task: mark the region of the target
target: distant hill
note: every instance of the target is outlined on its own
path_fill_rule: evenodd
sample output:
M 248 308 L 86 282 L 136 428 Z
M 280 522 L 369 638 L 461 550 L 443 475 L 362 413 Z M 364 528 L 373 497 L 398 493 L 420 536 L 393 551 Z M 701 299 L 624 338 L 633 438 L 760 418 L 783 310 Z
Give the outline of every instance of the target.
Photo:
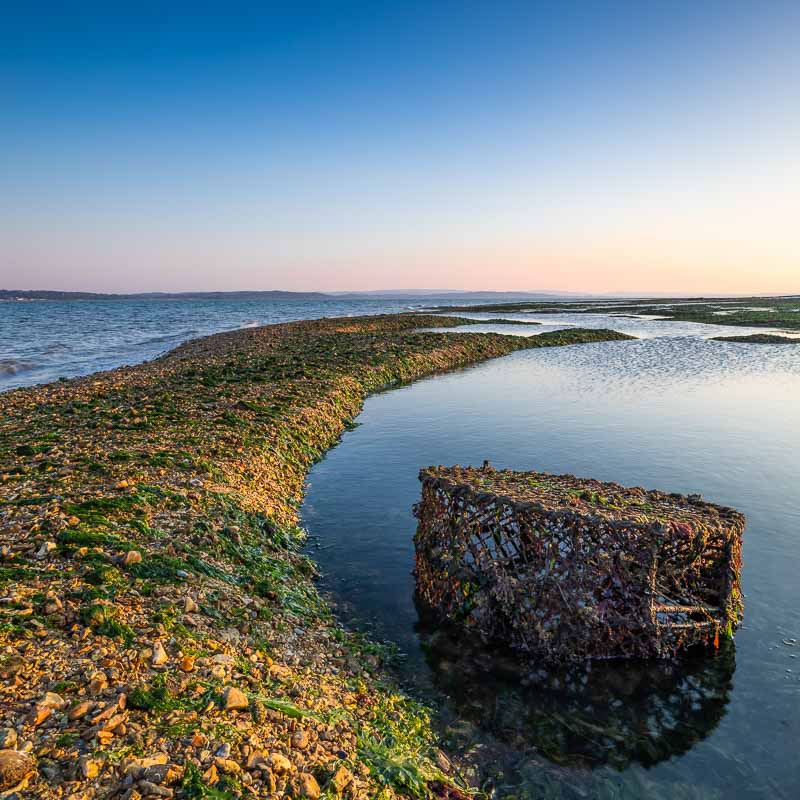
M 45 290 L 0 290 L 0 301 L 57 300 L 133 300 L 137 299 L 160 300 L 184 300 L 189 299 L 212 300 L 271 300 L 280 301 L 303 300 L 346 300 L 350 299 L 399 300 L 417 301 L 421 298 L 433 298 L 463 301 L 521 301 L 570 299 L 582 296 L 572 292 L 527 292 L 443 290 L 413 290 L 392 290 L 332 292 L 250 291 L 211 292 L 180 292 L 108 293 L 76 292 Z
M 210 300 L 319 300 L 332 299 L 331 295 L 315 292 L 263 291 L 201 292 L 182 292 L 174 293 L 158 292 L 118 294 L 40 290 L 0 290 L 0 301 L 53 300 L 85 300 L 89 301 L 106 300 L 133 300 L 137 299 L 160 300 L 185 300 L 189 299 Z
M 562 291 L 475 291 L 444 289 L 437 289 L 423 290 L 412 289 L 408 290 L 375 290 L 367 291 L 329 292 L 338 299 L 361 298 L 399 300 L 407 299 L 412 300 L 422 298 L 434 298 L 458 300 L 502 301 L 521 300 L 552 300 L 556 298 L 569 298 L 586 296 L 575 292 Z

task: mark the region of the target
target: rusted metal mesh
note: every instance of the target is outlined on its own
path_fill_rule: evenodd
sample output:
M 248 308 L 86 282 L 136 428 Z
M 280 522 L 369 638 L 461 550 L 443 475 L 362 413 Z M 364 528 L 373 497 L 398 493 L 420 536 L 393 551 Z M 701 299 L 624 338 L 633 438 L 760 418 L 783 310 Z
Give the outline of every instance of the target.
M 494 470 L 487 465 L 482 468 L 429 466 L 421 471 L 422 500 L 414 509 L 419 522 L 415 538 L 417 597 L 422 610 L 440 621 L 457 622 L 487 640 L 502 640 L 516 649 L 549 659 L 628 657 L 668 657 L 693 644 L 717 646 L 721 636 L 731 637 L 742 616 L 742 599 L 740 587 L 741 543 L 746 518 L 736 510 L 707 503 L 699 498 L 633 488 L 565 475 Z

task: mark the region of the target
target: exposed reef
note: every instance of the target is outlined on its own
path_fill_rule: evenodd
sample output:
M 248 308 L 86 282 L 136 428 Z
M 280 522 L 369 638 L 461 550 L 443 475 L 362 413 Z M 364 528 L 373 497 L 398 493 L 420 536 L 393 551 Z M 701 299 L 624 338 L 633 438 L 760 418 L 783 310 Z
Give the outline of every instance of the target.
M 767 327 L 800 330 L 800 296 L 723 298 L 689 298 L 669 299 L 665 298 L 555 302 L 521 302 L 440 307 L 436 310 L 451 313 L 455 312 L 526 313 L 548 314 L 571 313 L 605 314 L 626 317 L 634 317 L 644 315 L 669 320 L 731 326 Z
M 763 344 L 800 344 L 800 337 L 790 337 L 772 334 L 750 334 L 752 335 L 712 337 L 714 341 L 733 342 Z

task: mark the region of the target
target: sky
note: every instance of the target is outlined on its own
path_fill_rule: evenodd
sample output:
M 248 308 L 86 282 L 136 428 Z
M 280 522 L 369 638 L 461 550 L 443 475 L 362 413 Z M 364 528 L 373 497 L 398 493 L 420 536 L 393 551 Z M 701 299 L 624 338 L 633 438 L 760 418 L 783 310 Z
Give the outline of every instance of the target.
M 684 293 L 800 293 L 800 3 L 792 1 L 512 2 L 504 0 L 244 3 L 39 3 L 5 4 L 0 23 L 0 288 L 107 291 L 440 289 Z

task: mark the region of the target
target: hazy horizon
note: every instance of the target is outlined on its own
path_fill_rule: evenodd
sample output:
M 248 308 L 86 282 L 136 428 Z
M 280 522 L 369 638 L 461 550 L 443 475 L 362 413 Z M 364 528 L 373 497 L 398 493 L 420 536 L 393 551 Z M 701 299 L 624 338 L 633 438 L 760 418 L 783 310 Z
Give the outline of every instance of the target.
M 673 298 L 681 299 L 700 296 L 722 298 L 773 297 L 789 297 L 800 296 L 800 292 L 760 292 L 744 293 L 738 292 L 696 293 L 678 290 L 671 292 L 638 292 L 634 290 L 610 293 L 552 289 L 521 289 L 517 290 L 497 289 L 420 288 L 412 287 L 405 289 L 388 288 L 384 289 L 298 290 L 280 288 L 212 290 L 194 289 L 161 290 L 145 289 L 130 292 L 120 291 L 99 291 L 91 289 L 62 289 L 49 287 L 35 288 L 11 288 L 0 286 L 0 292 L 11 293 L 49 292 L 56 294 L 89 294 L 101 296 L 169 295 L 173 296 L 203 294 L 322 294 L 333 298 L 345 295 L 357 295 L 425 297 L 441 295 L 520 295 L 608 299 L 621 298 L 640 298 L 644 299 Z
M 232 4 L 219 11 L 178 3 L 125 11 L 90 2 L 74 9 L 46 3 L 6 12 L 0 36 L 4 97 L 0 130 L 0 285 L 71 291 L 309 291 L 407 291 L 428 283 L 464 287 L 457 291 L 556 292 L 612 295 L 787 294 L 800 293 L 800 202 L 799 3 L 785 2 L 563 3 L 441 3 Z

